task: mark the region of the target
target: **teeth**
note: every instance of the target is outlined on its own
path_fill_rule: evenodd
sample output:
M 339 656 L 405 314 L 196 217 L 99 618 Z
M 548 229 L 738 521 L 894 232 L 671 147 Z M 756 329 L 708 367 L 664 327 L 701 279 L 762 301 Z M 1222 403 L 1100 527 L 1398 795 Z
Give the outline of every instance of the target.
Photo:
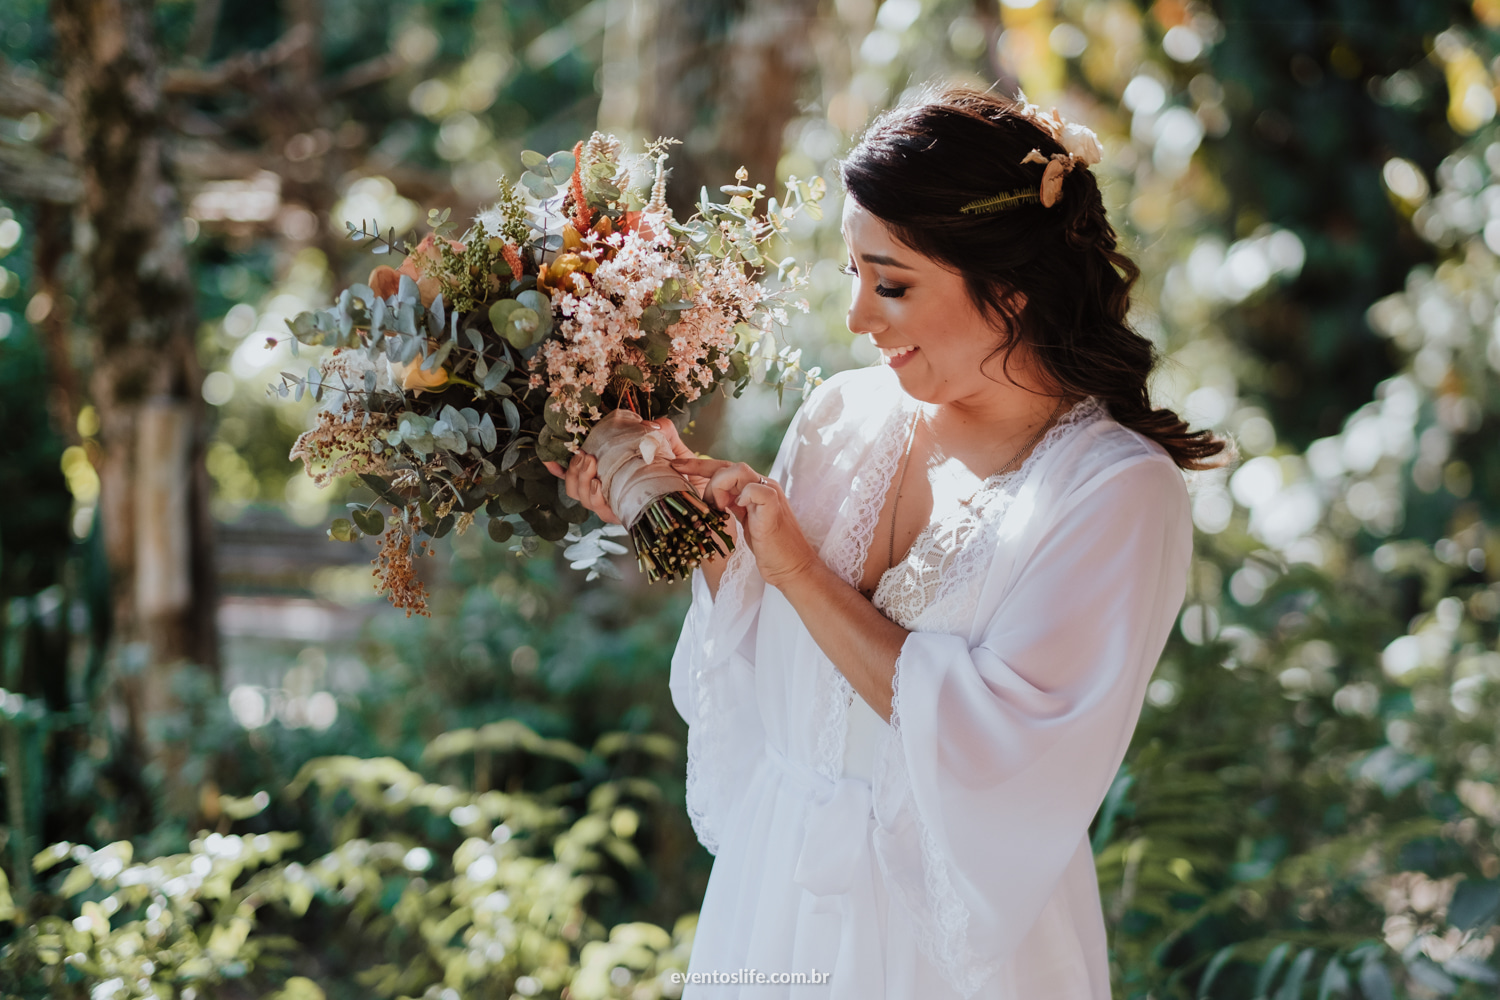
M 894 348 L 880 348 L 883 357 L 888 361 L 901 357 L 916 349 L 914 346 L 909 345 L 904 347 Z

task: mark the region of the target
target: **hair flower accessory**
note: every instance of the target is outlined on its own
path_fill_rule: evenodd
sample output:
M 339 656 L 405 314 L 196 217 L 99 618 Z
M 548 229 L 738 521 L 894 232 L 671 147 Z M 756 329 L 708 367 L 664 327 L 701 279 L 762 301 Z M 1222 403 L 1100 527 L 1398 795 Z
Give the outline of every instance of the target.
M 1089 127 L 1076 123 L 1066 123 L 1058 140 L 1071 157 L 1088 167 L 1101 162 L 1103 152 L 1102 147 L 1095 133 Z
M 1046 164 L 1039 190 L 1040 202 L 1048 208 L 1061 199 L 1063 178 L 1081 162 L 1086 168 L 1102 160 L 1102 147 L 1095 133 L 1086 126 L 1066 121 L 1055 108 L 1045 112 L 1039 106 L 1029 103 L 1023 91 L 1018 91 L 1016 100 L 1019 107 L 1017 114 L 1030 120 L 1064 148 L 1065 153 L 1045 156 L 1037 149 L 1031 150 L 1021 162 Z
M 1076 162 L 1075 158 L 1070 154 L 1065 153 L 1053 154 L 1049 157 L 1043 155 L 1039 150 L 1034 147 L 1020 163 L 1036 163 L 1045 165 L 1039 188 L 1039 196 L 1042 206 L 1051 208 L 1061 198 L 1063 181 L 1067 173 L 1071 171 Z
M 1038 188 L 1003 191 L 994 196 L 968 202 L 958 210 L 965 214 L 986 214 L 1036 202 L 1049 209 L 1061 199 L 1063 182 L 1067 174 L 1080 164 L 1086 168 L 1102 161 L 1102 147 L 1095 133 L 1086 126 L 1066 121 L 1055 108 L 1045 112 L 1038 106 L 1028 102 L 1023 91 L 1017 91 L 1015 115 L 1030 121 L 1064 148 L 1065 152 L 1046 155 L 1034 147 L 1020 163 L 1044 164 L 1044 171 Z

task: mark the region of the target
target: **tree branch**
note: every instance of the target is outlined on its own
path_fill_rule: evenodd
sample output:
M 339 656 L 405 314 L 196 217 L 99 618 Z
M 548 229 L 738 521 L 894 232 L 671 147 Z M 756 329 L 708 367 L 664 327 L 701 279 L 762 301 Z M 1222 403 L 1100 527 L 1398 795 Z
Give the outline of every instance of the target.
M 243 84 L 268 69 L 292 59 L 311 43 L 314 33 L 305 25 L 297 25 L 266 49 L 241 54 L 204 69 L 181 67 L 168 71 L 162 85 L 162 93 L 169 96 L 212 95 Z
M 44 113 L 55 119 L 60 119 L 68 115 L 68 104 L 62 96 L 50 90 L 38 80 L 18 72 L 0 57 L 0 116 L 18 118 L 33 112 Z
M 359 63 L 323 83 L 321 90 L 325 99 L 332 99 L 373 84 L 381 82 L 398 74 L 407 64 L 397 53 L 390 52 Z
M 81 197 L 81 182 L 74 166 L 64 158 L 47 154 L 31 146 L 0 141 L 0 190 L 11 196 L 58 204 L 72 204 Z

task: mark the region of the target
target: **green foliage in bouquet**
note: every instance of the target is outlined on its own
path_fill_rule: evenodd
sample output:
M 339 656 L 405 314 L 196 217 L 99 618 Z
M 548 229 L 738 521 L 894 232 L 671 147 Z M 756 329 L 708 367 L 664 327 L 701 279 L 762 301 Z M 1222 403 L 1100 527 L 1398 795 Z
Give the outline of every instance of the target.
M 612 571 L 607 526 L 582 535 L 591 513 L 567 496 L 544 462 L 569 462 L 595 422 L 620 407 L 644 417 L 684 419 L 716 388 L 740 393 L 757 374 L 779 390 L 816 385 L 819 371 L 800 369 L 797 352 L 777 345 L 773 334 L 803 281 L 794 259 L 770 260 L 769 247 L 799 211 L 818 217 L 824 183 L 790 179 L 783 203 L 772 197 L 759 215 L 764 186 L 749 187 L 743 169 L 718 204 L 704 190 L 696 216 L 679 223 L 664 203 L 667 140 L 649 144 L 633 175 L 616 139 L 596 133 L 588 142 L 546 157 L 527 150 L 519 186 L 502 180 L 500 198 L 456 240 L 446 236 L 448 212 L 429 216 L 435 231 L 413 246 L 372 224 L 348 225 L 352 239 L 373 241 L 376 252 L 404 254 L 400 267 L 379 266 L 326 309 L 297 315 L 289 324 L 296 345 L 334 349 L 303 376 L 288 372 L 270 390 L 281 396 L 311 394 L 324 405 L 292 451 L 321 486 L 342 475 L 357 474 L 372 495 L 329 529 L 335 540 L 382 535 L 376 577 L 396 606 L 422 613 L 426 596 L 412 561 L 450 531 L 464 532 L 482 515 L 492 538 L 530 552 L 541 541 L 573 540 L 572 562 L 593 575 Z M 643 569 L 652 577 L 682 575 L 700 558 L 731 546 L 722 515 L 686 489 L 658 499 L 630 526 Z

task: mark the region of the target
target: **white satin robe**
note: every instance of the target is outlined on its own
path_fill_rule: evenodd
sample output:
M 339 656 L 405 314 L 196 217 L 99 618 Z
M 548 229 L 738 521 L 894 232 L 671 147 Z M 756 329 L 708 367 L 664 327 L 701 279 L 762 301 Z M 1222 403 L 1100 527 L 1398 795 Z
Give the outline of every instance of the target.
M 692 603 L 671 665 L 674 704 L 689 725 L 688 810 L 701 841 L 716 854 L 688 969 L 741 981 L 687 985 L 685 998 L 772 997 L 1101 1000 L 1110 996 L 1105 931 L 1087 829 L 1125 753 L 1152 672 L 1183 599 L 1192 538 L 1184 477 L 1159 446 L 1112 421 L 1092 399 L 1066 414 L 1017 472 L 990 484 L 985 497 L 928 529 L 908 558 L 910 579 L 928 589 L 898 622 L 911 629 L 897 661 L 895 716 L 888 726 L 852 692 L 779 591 L 764 584 L 744 546 L 732 556 L 716 599 L 695 573 Z M 827 563 L 847 581 L 857 580 L 916 405 L 884 367 L 840 374 L 813 392 L 793 421 L 771 473 L 785 488 L 800 524 Z M 828 977 L 818 985 L 745 984 L 754 977 L 815 972 Z

